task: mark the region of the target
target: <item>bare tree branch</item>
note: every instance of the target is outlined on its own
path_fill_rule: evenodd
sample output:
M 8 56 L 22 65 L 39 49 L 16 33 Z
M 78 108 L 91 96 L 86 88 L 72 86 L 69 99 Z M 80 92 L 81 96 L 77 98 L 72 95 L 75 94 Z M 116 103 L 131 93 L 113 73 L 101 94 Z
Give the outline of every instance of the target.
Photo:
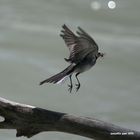
M 26 105 L 14 102 L 1 98 L 0 99 L 0 116 L 4 117 L 4 121 L 0 122 L 0 129 L 16 129 L 17 131 L 16 137 L 23 136 L 25 136 L 29 138 L 41 132 L 46 131 L 56 131 L 69 133 L 78 135 L 90 138 L 97 140 L 140 140 L 140 132 L 124 128 L 108 123 L 92 118 L 82 117 L 78 117 L 73 115 L 69 115 L 69 114 L 51 111 L 45 109 L 34 107 L 35 106 Z

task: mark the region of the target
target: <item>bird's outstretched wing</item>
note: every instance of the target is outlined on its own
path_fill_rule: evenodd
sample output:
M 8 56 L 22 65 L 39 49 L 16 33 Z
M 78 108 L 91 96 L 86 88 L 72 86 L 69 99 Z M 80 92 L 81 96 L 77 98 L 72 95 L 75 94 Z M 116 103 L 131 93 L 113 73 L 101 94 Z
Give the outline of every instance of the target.
M 76 36 L 65 24 L 61 27 L 63 28 L 60 35 L 64 40 L 66 44 L 69 49 L 70 53 L 70 55 L 68 59 L 64 59 L 72 63 L 76 63 L 76 64 L 80 62 L 80 61 L 84 59 L 85 56 L 92 52 L 93 55 L 96 55 L 98 52 L 98 45 L 96 43 L 82 28 L 78 27 L 79 30 L 76 32 L 77 34 Z

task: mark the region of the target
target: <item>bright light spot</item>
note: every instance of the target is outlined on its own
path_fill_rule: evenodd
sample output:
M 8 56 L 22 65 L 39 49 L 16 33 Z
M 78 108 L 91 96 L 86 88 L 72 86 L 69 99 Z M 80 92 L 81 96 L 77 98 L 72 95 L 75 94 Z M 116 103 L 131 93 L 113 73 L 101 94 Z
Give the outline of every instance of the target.
M 0 122 L 3 122 L 5 120 L 4 117 L 0 116 Z
M 94 0 L 91 4 L 91 8 L 94 10 L 99 10 L 101 8 L 101 4 L 99 2 L 95 1 Z
M 116 3 L 114 1 L 110 1 L 108 2 L 108 6 L 111 10 L 112 9 L 116 8 Z

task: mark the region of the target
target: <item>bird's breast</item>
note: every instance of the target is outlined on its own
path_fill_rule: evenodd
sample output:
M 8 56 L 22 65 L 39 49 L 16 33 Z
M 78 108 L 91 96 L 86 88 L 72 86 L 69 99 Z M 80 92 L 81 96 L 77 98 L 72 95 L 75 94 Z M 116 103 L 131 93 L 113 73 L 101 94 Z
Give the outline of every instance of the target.
M 82 61 L 81 63 L 77 64 L 76 68 L 75 66 L 75 71 L 76 73 L 79 72 L 81 73 L 86 71 L 90 69 L 95 63 L 96 62 L 90 61 Z

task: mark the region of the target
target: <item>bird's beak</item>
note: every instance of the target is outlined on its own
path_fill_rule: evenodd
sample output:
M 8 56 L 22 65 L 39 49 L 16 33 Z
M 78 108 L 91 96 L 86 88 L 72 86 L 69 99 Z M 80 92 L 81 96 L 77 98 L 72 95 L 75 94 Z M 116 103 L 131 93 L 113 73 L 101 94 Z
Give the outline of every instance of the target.
M 104 57 L 105 53 L 100 53 L 99 51 L 98 56 L 99 57 Z
M 104 57 L 105 55 L 105 53 L 100 53 L 100 57 Z

